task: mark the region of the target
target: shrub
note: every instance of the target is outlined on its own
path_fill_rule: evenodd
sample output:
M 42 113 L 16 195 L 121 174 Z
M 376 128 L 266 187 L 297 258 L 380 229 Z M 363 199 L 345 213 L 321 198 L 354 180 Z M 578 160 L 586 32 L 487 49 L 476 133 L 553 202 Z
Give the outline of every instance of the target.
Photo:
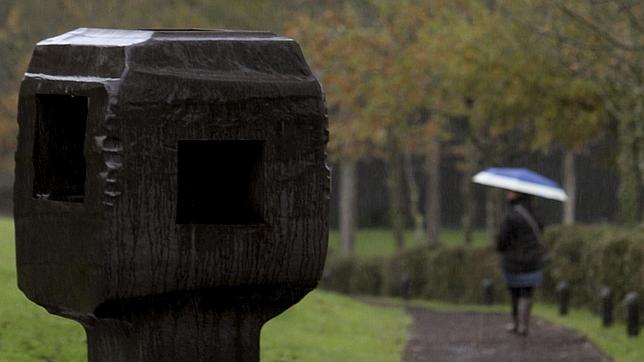
M 356 260 L 352 258 L 338 258 L 334 259 L 328 259 L 326 264 L 322 279 L 320 282 L 320 286 L 325 289 L 336 291 L 342 293 L 349 294 L 354 292 L 351 288 L 351 279 L 354 274 Z
M 617 317 L 623 312 L 621 301 L 629 291 L 638 291 L 644 298 L 644 239 L 641 228 L 627 228 L 608 225 L 576 225 L 574 226 L 556 226 L 548 228 L 544 237 L 549 250 L 549 262 L 545 270 L 545 281 L 542 291 L 545 298 L 553 302 L 556 297 L 556 282 L 567 281 L 571 287 L 573 305 L 586 306 L 597 312 L 599 305 L 598 292 L 604 286 L 613 288 Z
M 324 288 L 346 293 L 397 296 L 403 296 L 403 282 L 406 278 L 410 284 L 410 296 L 414 298 L 427 298 L 458 302 L 475 303 L 481 301 L 481 281 L 487 277 L 493 280 L 496 291 L 495 300 L 502 301 L 506 297 L 502 286 L 502 280 L 498 267 L 498 257 L 492 248 L 469 248 L 464 246 L 440 247 L 431 249 L 427 247 L 416 248 L 388 258 L 381 258 L 359 259 L 361 258 L 329 260 L 326 267 L 325 278 L 321 284 Z
M 381 258 L 377 257 L 367 259 L 357 259 L 353 269 L 353 273 L 350 278 L 349 283 L 349 287 L 352 293 L 357 294 L 364 294 L 377 295 L 381 294 L 382 286 L 382 266 L 383 262 Z

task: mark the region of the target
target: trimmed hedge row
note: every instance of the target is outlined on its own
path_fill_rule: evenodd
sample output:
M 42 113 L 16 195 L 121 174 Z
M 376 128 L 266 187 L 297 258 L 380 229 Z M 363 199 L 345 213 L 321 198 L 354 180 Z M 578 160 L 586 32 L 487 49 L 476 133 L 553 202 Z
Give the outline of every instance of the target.
M 607 225 L 588 225 L 586 226 L 560 226 L 550 227 L 545 234 L 545 240 L 549 249 L 550 261 L 546 270 L 542 294 L 545 299 L 553 302 L 556 298 L 556 285 L 558 281 L 568 281 L 571 287 L 572 297 L 571 304 L 578 306 L 586 306 L 594 310 L 598 309 L 598 295 L 600 288 L 606 286 L 613 289 L 618 313 L 623 311 L 621 302 L 629 291 L 636 291 L 644 298 L 644 227 L 626 228 Z
M 493 247 L 468 247 L 464 245 L 429 248 L 425 247 L 409 250 L 399 255 L 383 258 L 359 258 L 343 259 L 331 257 L 327 262 L 324 278 L 321 283 L 322 287 L 344 293 L 395 296 L 402 296 L 405 288 L 404 279 L 409 281 L 407 294 L 413 298 L 425 298 L 460 303 L 480 303 L 482 298 L 481 285 L 484 278 L 492 279 L 495 287 L 495 301 L 500 302 L 506 301 L 507 297 L 500 271 L 498 256 Z M 598 293 L 601 287 L 608 286 L 614 289 L 617 313 L 622 313 L 621 302 L 628 291 L 637 291 L 644 299 L 644 226 L 633 228 L 625 228 L 608 225 L 576 225 L 572 226 L 552 226 L 547 229 L 544 238 L 549 251 L 547 264 L 544 275 L 544 283 L 539 290 L 538 297 L 551 302 L 556 302 L 556 287 L 558 282 L 567 281 L 571 286 L 573 306 L 585 306 L 598 311 Z
M 331 258 L 327 261 L 324 277 L 321 282 L 321 287 L 348 294 L 366 294 L 402 297 L 405 286 L 404 279 L 409 280 L 409 296 L 413 298 L 437 299 L 459 303 L 475 303 L 480 301 L 481 295 L 480 285 L 484 278 L 492 278 L 496 286 L 501 285 L 502 280 L 498 266 L 497 255 L 491 247 L 481 248 L 474 248 L 463 246 L 454 247 L 420 248 L 411 249 L 399 255 L 386 258 L 349 258 L 351 259 Z M 504 290 L 496 290 L 495 300 L 502 301 L 505 297 Z

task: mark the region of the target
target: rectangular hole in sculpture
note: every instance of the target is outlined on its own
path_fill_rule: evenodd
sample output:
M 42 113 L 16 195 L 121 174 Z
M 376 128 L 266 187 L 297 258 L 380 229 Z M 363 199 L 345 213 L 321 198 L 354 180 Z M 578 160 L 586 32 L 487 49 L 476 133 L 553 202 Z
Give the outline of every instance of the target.
M 85 195 L 86 165 L 84 150 L 85 135 L 89 102 L 88 97 L 81 96 L 40 94 L 36 96 L 37 112 L 35 127 L 33 159 L 34 173 L 33 198 L 59 201 L 83 203 Z
M 237 225 L 259 224 L 263 222 L 262 215 L 262 165 L 263 141 L 245 140 L 179 140 L 178 145 L 178 166 L 177 224 L 214 224 Z

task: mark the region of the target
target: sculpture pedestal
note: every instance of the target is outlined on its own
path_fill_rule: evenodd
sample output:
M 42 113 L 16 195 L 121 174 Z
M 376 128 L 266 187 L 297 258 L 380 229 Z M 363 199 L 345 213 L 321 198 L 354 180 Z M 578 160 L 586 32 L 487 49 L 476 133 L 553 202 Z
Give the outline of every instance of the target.
M 192 294 L 187 296 L 168 295 L 105 304 L 96 311 L 97 318 L 83 323 L 87 334 L 88 348 L 88 358 L 90 362 L 172 362 L 183 361 L 200 362 L 223 361 L 258 362 L 260 354 L 260 330 L 264 323 L 294 303 L 292 299 L 286 303 L 275 299 L 262 301 L 252 298 L 241 298 L 219 297 L 215 295 Z

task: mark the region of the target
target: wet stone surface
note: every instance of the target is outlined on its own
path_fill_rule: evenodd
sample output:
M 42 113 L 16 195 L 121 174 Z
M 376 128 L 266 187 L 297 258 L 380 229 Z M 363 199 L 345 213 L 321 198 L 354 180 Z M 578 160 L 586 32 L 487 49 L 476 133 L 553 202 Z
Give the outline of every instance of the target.
M 530 335 L 524 338 L 505 331 L 505 326 L 509 320 L 509 315 L 500 313 L 451 313 L 435 312 L 427 309 L 410 307 L 408 311 L 413 319 L 412 334 L 405 352 L 405 361 L 410 362 L 470 361 L 485 362 L 520 361 L 524 362 L 541 361 L 609 361 L 592 343 L 570 330 L 552 324 L 536 318 L 532 320 Z

